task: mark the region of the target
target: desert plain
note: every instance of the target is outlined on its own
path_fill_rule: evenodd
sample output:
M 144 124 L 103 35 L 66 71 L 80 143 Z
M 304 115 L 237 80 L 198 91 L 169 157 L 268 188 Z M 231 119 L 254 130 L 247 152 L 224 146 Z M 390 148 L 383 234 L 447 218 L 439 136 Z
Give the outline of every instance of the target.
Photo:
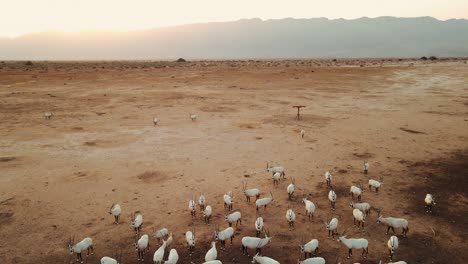
M 130 225 L 130 213 L 139 211 L 144 219 L 142 233 L 151 234 L 153 229 L 167 227 L 174 235 L 173 248 L 178 249 L 180 263 L 203 263 L 206 251 L 210 248 L 215 224 L 225 229 L 223 195 L 231 190 L 235 196 L 233 210 L 242 212 L 242 224 L 236 228 L 234 243 L 223 250 L 218 249 L 218 259 L 225 263 L 249 263 L 253 258 L 241 255 L 240 241 L 243 236 L 255 236 L 254 224 L 256 213 L 254 201 L 247 203 L 242 192 L 242 183 L 247 182 L 249 188 L 259 188 L 263 197 L 273 193 L 274 200 L 267 208 L 258 210 L 272 236 L 271 243 L 263 249 L 263 254 L 284 263 L 298 263 L 300 240 L 316 238 L 321 242 L 318 254 L 330 263 L 389 263 L 386 228 L 376 222 L 379 208 L 381 215 L 406 218 L 409 222 L 408 238 L 403 238 L 400 230 L 396 230 L 401 243 L 393 259 L 414 263 L 467 263 L 468 111 L 468 66 L 465 59 L 427 61 L 404 59 L 338 59 L 334 60 L 255 60 L 164 62 L 158 61 L 32 62 L 29 66 L 24 62 L 4 61 L 0 66 L 0 263 L 74 263 L 66 242 L 73 234 L 78 241 L 87 236 L 93 238 L 95 253 L 86 259 L 85 263 L 99 263 L 101 256 L 112 256 L 122 248 L 124 263 L 138 263 L 134 246 L 134 233 Z M 330 215 L 339 217 L 338 233 L 347 229 L 348 237 L 366 238 L 369 242 L 369 256 L 364 260 L 356 250 L 348 261 L 346 246 L 328 237 L 323 220 Z M 364 229 L 354 226 L 349 187 L 360 183 L 364 188 L 362 200 L 375 208 L 366 220 Z M 214 210 L 210 225 L 205 225 L 199 210 L 192 221 L 187 202 L 202 193 Z M 266 168 L 266 163 L 286 167 L 286 178 L 276 188 Z M 331 210 L 324 176 L 325 170 L 333 173 L 332 186 L 338 197 L 335 211 Z M 307 219 L 302 201 L 305 196 L 316 202 L 317 208 L 313 220 Z M 196 248 L 192 254 L 187 250 L 184 233 L 195 228 L 197 237 Z M 116 225 L 108 212 L 111 203 L 119 203 L 123 210 L 120 224 Z M 433 194 L 437 203 L 432 213 L 425 212 L 424 199 L 427 192 Z M 285 216 L 288 205 L 296 212 L 295 230 L 289 230 Z M 367 181 L 383 177 L 384 183 L 378 194 L 368 189 Z M 152 255 L 160 244 L 152 237 L 145 263 L 152 263 Z M 290 201 L 286 192 L 291 176 L 295 177 L 296 192 Z M 294 105 L 304 105 L 300 120 L 296 120 Z M 363 163 L 367 159 L 370 164 L 369 174 L 363 174 Z M 44 112 L 53 112 L 52 119 L 44 119 Z M 194 123 L 189 119 L 190 113 L 199 116 Z M 157 126 L 152 125 L 153 116 L 159 119 Z M 306 131 L 304 138 L 300 136 L 301 129 Z

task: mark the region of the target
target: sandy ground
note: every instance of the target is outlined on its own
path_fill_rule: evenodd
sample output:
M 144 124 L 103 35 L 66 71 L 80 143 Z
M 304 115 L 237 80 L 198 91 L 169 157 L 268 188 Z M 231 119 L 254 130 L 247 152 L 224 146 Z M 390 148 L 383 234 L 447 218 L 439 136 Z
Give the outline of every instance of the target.
M 250 258 L 241 254 L 240 241 L 243 236 L 254 236 L 255 206 L 247 203 L 241 192 L 241 181 L 248 181 L 249 187 L 259 187 L 265 196 L 272 190 L 275 201 L 265 210 L 259 210 L 274 239 L 262 253 L 284 263 L 297 263 L 299 238 L 320 239 L 320 255 L 330 263 L 369 263 L 388 262 L 386 227 L 376 224 L 378 214 L 375 210 L 367 219 L 364 231 L 353 225 L 349 186 L 360 181 L 366 188 L 362 200 L 381 210 L 384 216 L 405 217 L 409 222 L 409 237 L 404 239 L 397 230 L 401 242 L 393 260 L 405 260 L 409 263 L 466 263 L 468 150 L 468 66 L 464 60 L 425 62 L 402 60 L 306 60 L 302 61 L 203 61 L 182 63 L 160 62 L 36 62 L 26 67 L 23 62 L 1 62 L 0 68 L 0 263 L 69 263 L 71 259 L 66 243 L 71 234 L 78 240 L 90 235 L 94 239 L 95 253 L 87 259 L 87 263 L 99 263 L 101 256 L 112 256 L 119 247 L 123 249 L 123 263 L 137 263 L 137 256 L 132 245 L 134 237 L 130 224 L 130 212 L 139 210 L 144 216 L 143 233 L 151 233 L 153 228 L 168 227 L 174 234 L 174 247 L 179 251 L 180 263 L 202 263 L 212 240 L 214 224 L 225 227 L 222 195 L 232 189 L 235 198 L 234 209 L 242 212 L 242 224 L 237 228 L 234 244 L 225 251 L 218 250 L 218 258 L 225 263 L 249 263 Z M 328 237 L 322 220 L 330 213 L 340 217 L 339 233 L 348 228 L 348 237 L 363 237 L 369 239 L 369 258 L 362 259 L 358 250 L 349 261 L 345 246 Z M 188 200 L 202 192 L 215 211 L 211 226 L 205 225 L 199 212 L 193 224 L 188 209 Z M 338 195 L 337 210 L 331 212 L 323 173 L 331 169 L 334 174 L 333 185 Z M 274 188 L 269 174 L 265 170 L 266 162 L 285 166 L 287 179 Z M 305 194 L 319 205 L 314 220 L 307 220 L 301 200 Z M 197 247 L 192 255 L 188 254 L 183 233 L 193 228 L 197 231 Z M 119 202 L 123 209 L 121 224 L 115 225 L 107 212 L 111 204 Z M 427 192 L 435 194 L 438 203 L 433 214 L 425 213 L 423 199 Z M 289 232 L 285 216 L 288 204 L 297 212 L 296 228 Z M 386 180 L 379 194 L 367 190 L 367 180 L 382 177 Z M 290 176 L 295 176 L 297 191 L 292 201 L 288 201 L 286 190 Z M 305 105 L 300 122 L 296 120 L 293 105 Z M 150 263 L 158 243 L 152 238 L 151 251 L 145 262 Z M 367 159 L 370 163 L 370 175 L 362 174 L 362 163 Z M 44 111 L 52 111 L 55 115 L 49 121 L 43 118 Z M 189 113 L 198 114 L 198 121 L 190 122 Z M 156 128 L 151 121 L 155 115 L 161 120 Z M 303 140 L 298 133 L 301 129 L 307 130 Z

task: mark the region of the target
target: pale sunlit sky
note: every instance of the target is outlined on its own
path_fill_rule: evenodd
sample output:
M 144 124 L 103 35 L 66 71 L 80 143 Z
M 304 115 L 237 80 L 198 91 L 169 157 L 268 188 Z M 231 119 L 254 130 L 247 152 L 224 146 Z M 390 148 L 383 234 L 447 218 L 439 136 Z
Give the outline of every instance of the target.
M 352 19 L 364 16 L 370 17 L 387 16 L 409 17 L 430 16 L 443 20 L 454 18 L 468 18 L 468 0 L 287 0 L 283 1 L 273 0 L 170 0 L 163 1 L 159 0 L 0 0 L 0 37 L 13 37 L 28 33 L 54 30 L 65 31 L 98 30 L 126 31 L 192 23 L 219 21 L 230 21 L 245 18 L 275 19 L 288 17 L 299 18 L 326 17 L 331 19 L 338 18 Z

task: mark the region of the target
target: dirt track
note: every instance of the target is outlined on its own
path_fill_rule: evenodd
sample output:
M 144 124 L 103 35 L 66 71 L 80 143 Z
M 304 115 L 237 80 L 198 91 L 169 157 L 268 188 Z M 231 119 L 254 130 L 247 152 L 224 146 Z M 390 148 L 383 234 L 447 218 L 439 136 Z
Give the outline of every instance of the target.
M 129 212 L 139 210 L 144 216 L 144 233 L 151 233 L 152 228 L 166 227 L 174 233 L 174 244 L 181 258 L 179 263 L 202 263 L 213 238 L 212 231 L 216 222 L 225 227 L 222 195 L 232 189 L 235 196 L 234 210 L 241 210 L 243 222 L 237 230 L 234 244 L 225 252 L 218 249 L 218 258 L 225 263 L 248 263 L 251 259 L 240 253 L 240 238 L 254 235 L 255 207 L 246 203 L 241 191 L 241 181 L 248 181 L 249 187 L 258 187 L 266 195 L 272 190 L 275 200 L 270 208 L 259 210 L 274 238 L 263 253 L 283 263 L 296 263 L 299 256 L 298 238 L 320 239 L 320 255 L 330 263 L 377 263 L 381 259 L 388 263 L 386 228 L 377 224 L 375 210 L 367 220 L 364 231 L 352 226 L 349 189 L 351 184 L 361 182 L 366 188 L 362 200 L 382 210 L 383 215 L 408 218 L 410 229 L 408 239 L 400 237 L 400 247 L 393 258 L 411 263 L 466 263 L 468 256 L 465 246 L 467 232 L 468 66 L 461 60 L 430 63 L 392 60 L 380 64 L 380 60 L 324 61 L 242 61 L 173 63 L 165 62 L 91 62 L 35 63 L 31 66 L 13 62 L 0 63 L 0 148 L 0 263 L 68 263 L 70 259 L 66 242 L 72 233 L 79 239 L 89 235 L 94 240 L 96 252 L 86 263 L 98 263 L 101 256 L 112 255 L 116 248 L 123 247 L 125 263 L 136 263 Z M 321 219 L 331 213 L 323 173 L 333 169 L 335 189 L 338 195 L 336 215 L 340 217 L 339 232 L 349 227 L 347 237 L 366 237 L 369 241 L 369 259 L 363 260 L 357 250 L 351 260 L 346 260 L 347 248 L 328 237 Z M 191 196 L 204 194 L 215 210 L 211 226 L 205 226 L 199 212 L 194 223 L 198 238 L 196 251 L 191 257 L 185 247 L 184 232 L 193 228 L 187 203 Z M 297 213 L 296 230 L 288 231 L 285 215 L 288 203 L 285 180 L 276 189 L 265 169 L 266 161 L 286 167 L 287 176 L 295 176 L 298 191 L 291 204 Z M 301 197 L 306 194 L 319 205 L 312 223 L 305 217 Z M 116 227 L 107 212 L 113 202 L 121 203 L 123 210 L 122 223 Z M 433 216 L 424 212 L 424 197 L 427 192 L 434 193 L 438 203 Z M 367 179 L 384 177 L 385 183 L 379 194 L 367 191 Z M 291 105 L 306 105 L 300 122 L 294 119 L 295 111 Z M 367 158 L 370 163 L 370 175 L 362 174 L 362 163 Z M 150 263 L 157 243 L 152 239 L 152 247 L 146 263 Z M 44 111 L 53 111 L 54 117 L 47 121 L 43 116 Z M 191 123 L 188 113 L 197 113 L 198 120 Z M 153 115 L 161 119 L 157 127 L 152 124 Z M 300 139 L 300 129 L 306 129 L 305 139 Z

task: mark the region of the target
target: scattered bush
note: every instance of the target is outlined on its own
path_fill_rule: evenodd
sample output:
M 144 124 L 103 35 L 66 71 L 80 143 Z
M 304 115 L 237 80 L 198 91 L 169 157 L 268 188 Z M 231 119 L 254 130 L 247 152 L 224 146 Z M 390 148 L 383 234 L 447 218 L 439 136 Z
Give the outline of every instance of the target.
M 419 59 L 423 60 L 425 60 L 429 59 L 425 56 L 424 56 Z
M 437 60 L 437 57 L 433 56 L 430 56 L 429 59 L 432 60 Z
M 29 66 L 33 65 L 32 61 L 26 61 L 25 64 L 27 66 Z
M 180 58 L 176 61 L 179 62 L 186 62 L 186 60 L 182 58 Z

